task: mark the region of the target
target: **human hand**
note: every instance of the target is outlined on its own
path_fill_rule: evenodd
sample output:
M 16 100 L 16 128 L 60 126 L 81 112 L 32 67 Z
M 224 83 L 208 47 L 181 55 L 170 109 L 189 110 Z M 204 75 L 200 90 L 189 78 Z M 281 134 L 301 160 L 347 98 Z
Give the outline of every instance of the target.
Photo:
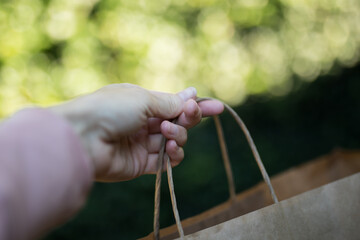
M 219 114 L 223 111 L 223 103 L 213 100 L 196 103 L 196 92 L 195 88 L 189 88 L 177 94 L 164 93 L 147 90 L 132 84 L 114 84 L 102 88 L 94 93 L 77 98 L 69 102 L 50 108 L 55 113 L 62 116 L 69 121 L 82 141 L 85 148 L 94 164 L 96 181 L 117 181 L 128 180 L 142 175 L 156 172 L 158 153 L 160 149 L 162 135 L 168 139 L 165 149 L 170 159 L 172 167 L 178 165 L 184 157 L 183 145 L 187 142 L 187 130 L 199 123 L 202 117 Z M 168 121 L 177 117 L 179 118 L 176 124 Z

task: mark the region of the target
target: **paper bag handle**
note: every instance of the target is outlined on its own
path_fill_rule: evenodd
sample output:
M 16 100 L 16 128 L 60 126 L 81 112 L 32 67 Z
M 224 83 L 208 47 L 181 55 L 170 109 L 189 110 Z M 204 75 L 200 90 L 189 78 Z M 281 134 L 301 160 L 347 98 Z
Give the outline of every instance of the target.
M 179 233 L 181 239 L 184 239 L 184 232 L 181 223 L 177 207 L 172 174 L 172 170 L 169 158 L 165 151 L 166 140 L 163 136 L 161 144 L 161 148 L 159 152 L 155 188 L 154 222 L 154 239 L 159 240 L 160 238 L 159 232 L 160 230 L 159 218 L 160 214 L 160 198 L 161 176 L 163 168 L 163 162 L 164 156 L 166 160 L 168 181 L 170 192 L 173 210 L 177 226 Z M 274 203 L 279 202 L 271 183 L 270 179 L 262 162 L 259 154 L 251 136 L 247 128 L 244 123 L 235 111 L 227 104 L 222 102 L 226 110 L 228 110 L 233 117 L 236 121 L 244 133 L 249 144 L 254 157 L 260 170 L 264 180 L 269 188 Z M 213 116 L 216 127 L 225 168 L 229 185 L 229 189 L 230 199 L 235 199 L 236 194 L 235 191 L 235 186 L 232 174 L 231 167 L 227 151 L 226 144 L 223 132 L 220 121 L 218 116 Z M 197 98 L 197 102 L 208 100 L 214 100 L 211 98 Z M 176 118 L 173 122 L 177 122 Z

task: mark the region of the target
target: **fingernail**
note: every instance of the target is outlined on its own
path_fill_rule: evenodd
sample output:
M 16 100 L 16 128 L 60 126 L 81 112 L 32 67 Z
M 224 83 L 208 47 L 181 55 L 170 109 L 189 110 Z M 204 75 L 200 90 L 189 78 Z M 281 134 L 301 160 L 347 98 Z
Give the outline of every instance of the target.
M 197 93 L 197 91 L 194 87 L 190 87 L 184 90 L 177 94 L 182 98 L 182 100 L 186 101 L 192 98 L 196 97 Z

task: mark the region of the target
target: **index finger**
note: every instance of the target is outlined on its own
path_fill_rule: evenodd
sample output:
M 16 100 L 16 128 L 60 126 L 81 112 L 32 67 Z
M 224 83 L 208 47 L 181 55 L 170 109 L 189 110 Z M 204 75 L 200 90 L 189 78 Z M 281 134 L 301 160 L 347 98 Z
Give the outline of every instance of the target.
M 202 116 L 204 117 L 216 115 L 220 114 L 224 111 L 224 107 L 223 103 L 215 99 L 211 99 L 213 100 L 206 100 L 199 102 L 198 103 L 199 106 L 202 112 Z

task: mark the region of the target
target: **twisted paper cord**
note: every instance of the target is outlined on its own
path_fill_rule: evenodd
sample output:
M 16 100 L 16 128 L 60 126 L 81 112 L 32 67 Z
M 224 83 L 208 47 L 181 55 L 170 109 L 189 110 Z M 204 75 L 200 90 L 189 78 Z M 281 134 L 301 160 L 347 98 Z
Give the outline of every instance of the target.
M 159 152 L 157 173 L 155 187 L 155 196 L 154 219 L 154 240 L 160 240 L 160 226 L 159 222 L 160 206 L 160 196 L 161 178 L 161 174 L 163 169 L 163 165 L 164 155 L 166 159 L 168 181 L 170 191 L 173 210 L 179 234 L 181 239 L 184 239 L 184 232 L 181 223 L 176 202 L 172 173 L 172 169 L 170 164 L 170 160 L 165 151 L 166 140 L 164 136 L 161 143 L 161 148 Z M 235 111 L 227 104 L 223 103 L 224 106 L 230 113 L 234 118 L 244 133 L 259 168 L 262 174 L 263 178 L 267 185 L 270 191 L 274 203 L 278 203 L 277 197 L 271 183 L 270 179 L 262 162 L 259 154 L 251 136 L 247 128 L 244 123 Z M 223 158 L 228 180 L 229 186 L 230 199 L 235 199 L 235 186 L 232 174 L 231 167 L 228 155 L 225 141 L 220 121 L 218 116 L 214 116 L 215 123 L 218 135 Z M 214 100 L 211 98 L 197 98 L 197 102 L 208 100 Z M 176 120 L 172 121 L 176 123 Z

